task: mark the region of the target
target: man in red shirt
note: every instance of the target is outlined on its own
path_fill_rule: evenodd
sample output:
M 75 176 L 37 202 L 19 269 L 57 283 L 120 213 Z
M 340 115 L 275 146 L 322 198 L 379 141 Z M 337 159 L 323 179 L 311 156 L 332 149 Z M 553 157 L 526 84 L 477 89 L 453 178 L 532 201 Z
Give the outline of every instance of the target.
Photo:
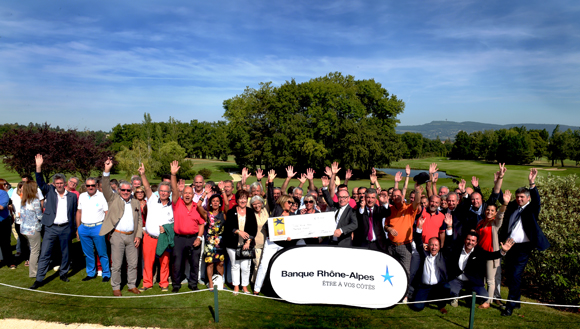
M 197 210 L 197 205 L 193 203 L 193 198 L 194 192 L 192 187 L 186 186 L 180 193 L 177 183 L 177 179 L 176 175 L 179 169 L 178 161 L 172 161 L 171 167 L 172 205 L 173 209 L 175 238 L 174 239 L 174 248 L 171 258 L 173 265 L 173 272 L 172 279 L 173 293 L 179 292 L 184 275 L 185 267 L 185 260 L 189 261 L 190 269 L 190 274 L 187 276 L 188 280 L 188 287 L 192 290 L 198 290 L 197 286 L 201 251 L 201 243 L 203 238 L 205 221 L 201 217 Z

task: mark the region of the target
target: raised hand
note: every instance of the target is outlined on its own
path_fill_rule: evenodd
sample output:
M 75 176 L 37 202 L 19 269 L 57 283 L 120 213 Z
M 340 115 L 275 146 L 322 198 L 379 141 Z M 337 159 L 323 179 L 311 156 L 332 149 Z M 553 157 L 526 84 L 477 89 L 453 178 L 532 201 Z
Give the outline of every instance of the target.
M 380 194 L 379 195 L 379 200 L 381 205 L 387 204 L 389 202 L 389 198 L 388 195 L 386 195 L 382 193 Z
M 306 171 L 306 177 L 309 181 L 314 179 L 314 175 L 315 171 L 311 168 L 308 168 Z
M 431 175 L 438 171 L 437 164 L 435 163 L 431 163 L 429 167 L 429 174 L 431 174 Z
M 277 175 L 274 169 L 271 169 L 268 173 L 268 182 L 272 183 L 273 181 Z
M 416 200 L 418 198 L 420 199 L 422 195 L 424 190 L 422 186 L 420 185 L 416 185 L 415 188 L 416 193 L 415 196 Z
M 179 164 L 177 160 L 170 162 L 170 169 L 171 175 L 176 175 L 180 168 Z
M 422 229 L 423 226 L 426 220 L 426 218 L 422 216 L 418 219 L 417 220 L 417 227 L 418 229 Z
M 350 180 L 350 179 L 352 176 L 352 170 L 350 169 L 349 168 L 346 172 L 345 176 L 345 180 Z
M 505 163 L 503 164 L 500 163 L 499 166 L 499 179 L 503 179 L 504 176 L 507 170 L 506 166 L 505 168 Z
M 37 168 L 40 168 L 42 166 L 43 162 L 43 158 L 41 154 L 37 154 L 35 157 L 35 163 Z
M 251 174 L 248 169 L 244 167 L 242 170 L 242 181 L 246 182 L 247 178 L 251 176 Z
M 178 188 L 179 192 L 183 192 L 183 191 L 185 187 L 185 181 L 184 179 L 180 179 L 178 182 Z
M 331 168 L 331 170 L 333 174 L 337 174 L 341 169 L 338 162 L 333 162 Z
M 505 190 L 503 194 L 503 205 L 508 205 L 511 200 L 512 193 L 508 190 Z
M 479 181 L 477 177 L 476 176 L 472 176 L 471 183 L 474 188 L 479 186 Z
M 466 193 L 465 192 L 466 181 L 463 179 L 459 182 L 458 187 L 462 193 Z
M 210 195 L 212 192 L 212 186 L 210 184 L 206 184 L 204 188 L 207 195 Z
M 395 177 L 394 181 L 395 179 L 395 182 L 400 182 L 402 179 L 402 172 L 400 171 L 396 173 Z
M 326 176 L 322 176 L 321 178 L 322 186 L 324 187 L 328 187 L 329 183 L 329 178 Z
M 372 168 L 372 170 L 370 176 L 369 176 L 371 184 L 376 184 L 377 180 L 376 172 L 375 168 Z
M 221 180 L 218 184 L 218 187 L 222 192 L 224 188 L 224 182 L 222 181 Z
M 138 169 L 138 171 L 140 175 L 144 175 L 145 174 L 145 170 L 144 165 L 142 162 L 140 166 Z
M 501 248 L 504 252 L 508 252 L 514 244 L 516 242 L 511 238 L 509 238 L 506 242 L 505 244 L 504 244 L 500 242 Z
M 445 216 L 445 217 L 444 221 L 447 226 L 447 229 L 452 228 L 453 222 L 453 220 L 451 212 L 448 212 Z
M 405 170 L 406 175 L 409 176 L 410 176 L 411 172 L 410 165 L 407 164 Z
M 327 175 L 329 177 L 333 176 L 332 175 L 332 169 L 331 171 L 330 167 L 326 166 L 328 167 L 325 167 L 325 172 L 324 170 L 325 175 Z
M 432 179 L 432 183 L 436 183 L 438 180 L 438 173 L 434 173 Z
M 289 178 L 293 178 L 296 174 L 296 172 L 294 172 L 294 170 L 293 166 L 288 166 L 286 170 L 287 174 L 288 179 Z
M 538 172 L 536 168 L 531 168 L 530 171 L 529 177 L 529 181 L 530 185 L 534 184 L 537 176 Z
M 111 157 L 108 157 L 104 164 L 105 168 L 104 167 L 104 172 L 110 172 L 110 171 L 113 166 L 113 162 Z M 42 162 L 42 156 L 40 156 L 41 158 L 41 164 Z
M 257 168 L 256 175 L 256 179 L 259 181 L 264 177 L 263 170 L 259 168 L 258 170 Z
M 298 179 L 302 185 L 303 184 L 305 183 L 307 179 L 306 174 L 302 173 L 299 179 L 298 177 Z

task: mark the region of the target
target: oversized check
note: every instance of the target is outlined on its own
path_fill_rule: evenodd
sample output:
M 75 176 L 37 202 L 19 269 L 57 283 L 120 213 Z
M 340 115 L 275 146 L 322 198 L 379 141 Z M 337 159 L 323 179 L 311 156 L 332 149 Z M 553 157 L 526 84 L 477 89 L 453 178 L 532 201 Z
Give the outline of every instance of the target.
M 336 228 L 336 224 L 334 216 L 334 212 L 326 212 L 326 213 L 304 214 L 306 215 L 285 216 L 268 218 L 269 237 L 271 241 L 278 241 L 285 240 L 289 236 L 292 240 L 305 238 L 316 237 L 332 236 Z

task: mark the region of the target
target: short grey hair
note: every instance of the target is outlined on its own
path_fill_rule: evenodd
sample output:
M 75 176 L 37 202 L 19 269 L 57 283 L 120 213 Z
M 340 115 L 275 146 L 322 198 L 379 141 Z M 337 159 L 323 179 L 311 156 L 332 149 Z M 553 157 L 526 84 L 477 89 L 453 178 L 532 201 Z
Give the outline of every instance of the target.
M 67 182 L 65 175 L 61 173 L 58 173 L 53 176 L 53 183 L 57 182 L 55 181 L 58 180 L 63 180 L 63 182 Z
M 138 181 L 142 184 L 140 185 L 143 185 L 142 179 L 138 177 L 135 177 L 131 178 L 131 186 L 133 182 Z
M 313 201 L 313 205 L 316 206 L 317 204 L 316 198 L 309 194 L 307 194 L 304 198 L 304 202 L 309 201 L 307 200 L 311 200 Z M 348 194 L 348 191 L 347 192 Z
M 127 185 L 132 188 L 132 184 L 129 182 L 125 180 L 120 180 L 119 183 L 119 188 L 123 187 L 121 186 L 123 185 Z
M 299 187 L 295 187 L 293 190 L 293 193 L 298 190 L 302 192 L 303 192 L 303 189 Z
M 262 207 L 263 205 L 264 207 L 265 203 L 264 199 L 260 196 L 253 196 L 250 200 L 250 204 L 251 206 L 254 202 L 258 201 L 262 203 Z
M 449 188 L 446 186 L 442 186 L 439 188 L 439 192 L 443 191 L 441 190 L 445 188 L 445 190 L 446 188 L 449 193 Z
M 282 191 L 280 187 L 274 187 L 273 189 L 275 192 L 276 190 L 281 192 L 279 193 L 282 193 Z
M 256 181 L 257 182 L 252 183 L 250 186 L 250 190 L 252 190 L 256 188 L 259 188 L 261 192 L 262 191 L 262 187 L 261 183 Z
M 164 181 L 160 183 L 159 183 L 158 187 L 158 191 L 160 187 L 163 186 L 167 186 L 169 187 L 169 191 L 171 191 L 171 184 L 169 182 L 165 181 Z
M 94 181 L 96 185 L 98 183 L 98 179 L 94 177 L 90 177 L 85 180 L 85 184 L 89 181 Z
M 376 196 L 377 192 L 376 189 L 372 188 L 368 188 L 365 193 L 367 195 L 371 194 L 375 194 Z
M 70 177 L 68 181 L 73 180 L 71 179 L 75 179 L 77 182 L 78 183 L 80 181 L 79 178 L 78 178 L 74 176 Z

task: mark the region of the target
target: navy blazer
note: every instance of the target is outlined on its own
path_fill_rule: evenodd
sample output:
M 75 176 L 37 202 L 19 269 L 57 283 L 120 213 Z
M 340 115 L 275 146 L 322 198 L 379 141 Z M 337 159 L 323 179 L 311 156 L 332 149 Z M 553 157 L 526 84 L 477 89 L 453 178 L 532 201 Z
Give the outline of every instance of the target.
M 426 258 L 430 253 L 423 248 L 422 235 L 421 233 L 417 233 L 414 229 L 413 235 L 413 239 L 417 247 L 417 251 L 420 257 L 420 264 L 417 271 L 411 284 L 416 287 L 423 283 L 423 275 L 424 263 Z M 441 248 L 436 256 L 435 265 L 438 269 L 441 275 L 441 280 L 438 284 L 444 283 L 449 281 L 447 270 L 446 262 L 444 253 L 448 250 Z
M 538 249 L 539 251 L 543 251 L 549 248 L 550 244 L 538 224 L 538 220 L 541 207 L 541 202 L 539 193 L 536 186 L 529 190 L 530 194 L 530 202 L 523 210 L 521 214 L 521 220 L 524 231 L 534 248 Z M 505 241 L 509 238 L 508 234 L 510 218 L 514 212 L 518 210 L 519 207 L 515 200 L 509 203 L 506 210 L 503 223 L 500 229 L 499 234 L 500 241 Z
M 45 205 L 44 203 L 45 210 L 41 222 L 44 226 L 52 226 L 54 222 L 56 215 L 58 199 L 56 189 L 54 186 L 46 184 L 41 173 L 35 172 L 36 180 L 39 188 L 42 192 L 45 199 Z M 78 202 L 76 194 L 69 192 L 66 194 L 67 200 L 67 213 L 68 221 L 73 229 L 75 226 L 75 218 L 77 210 L 77 206 Z

